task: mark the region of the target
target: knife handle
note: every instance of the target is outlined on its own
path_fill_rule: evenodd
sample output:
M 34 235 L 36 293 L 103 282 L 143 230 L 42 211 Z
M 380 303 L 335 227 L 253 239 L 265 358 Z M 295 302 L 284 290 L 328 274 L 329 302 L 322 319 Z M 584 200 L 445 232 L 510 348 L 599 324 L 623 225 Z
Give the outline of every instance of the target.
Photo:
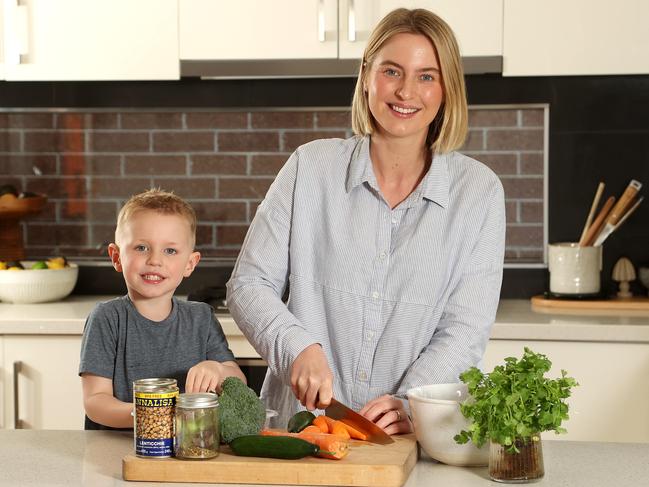
M 642 185 L 641 183 L 636 180 L 631 180 L 631 181 L 618 201 L 611 211 L 605 223 L 615 226 L 631 204 L 635 196 L 638 192 Z

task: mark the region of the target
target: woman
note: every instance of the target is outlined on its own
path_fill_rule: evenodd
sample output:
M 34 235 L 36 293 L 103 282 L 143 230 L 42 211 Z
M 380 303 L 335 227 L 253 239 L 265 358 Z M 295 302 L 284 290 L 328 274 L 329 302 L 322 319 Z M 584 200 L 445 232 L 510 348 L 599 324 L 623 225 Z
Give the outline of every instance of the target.
M 481 360 L 494 318 L 501 284 L 505 226 L 503 189 L 496 175 L 482 164 L 456 152 L 466 137 L 468 117 L 463 77 L 457 44 L 450 28 L 430 11 L 398 9 L 385 16 L 368 40 L 354 95 L 351 118 L 356 137 L 313 141 L 297 149 L 283 167 L 258 210 L 250 228 L 228 286 L 227 300 L 232 316 L 269 366 L 262 392 L 268 406 L 279 411 L 280 426 L 302 405 L 310 410 L 327 406 L 332 395 L 367 417 L 390 434 L 412 431 L 405 403 L 391 395 L 422 384 L 456 382 L 460 373 Z M 287 305 L 280 299 L 290 281 L 290 295 Z

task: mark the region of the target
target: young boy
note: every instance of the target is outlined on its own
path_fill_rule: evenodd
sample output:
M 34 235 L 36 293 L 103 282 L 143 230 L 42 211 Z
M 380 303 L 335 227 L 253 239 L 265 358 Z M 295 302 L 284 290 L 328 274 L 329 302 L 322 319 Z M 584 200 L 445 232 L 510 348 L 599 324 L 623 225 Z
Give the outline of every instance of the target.
M 234 360 L 221 327 L 208 304 L 176 299 L 173 294 L 184 277 L 189 277 L 200 259 L 200 253 L 194 251 L 196 216 L 192 207 L 177 195 L 153 189 L 129 198 L 119 213 L 114 243 L 109 244 L 108 252 L 114 268 L 123 275 L 128 292 L 126 296 L 98 304 L 87 319 L 83 336 L 79 373 L 82 378 L 83 397 L 86 414 L 86 429 L 133 428 L 132 382 L 142 378 L 165 377 L 177 379 L 181 392 L 200 392 L 218 390 L 224 378 L 235 376 L 245 381 L 245 377 Z

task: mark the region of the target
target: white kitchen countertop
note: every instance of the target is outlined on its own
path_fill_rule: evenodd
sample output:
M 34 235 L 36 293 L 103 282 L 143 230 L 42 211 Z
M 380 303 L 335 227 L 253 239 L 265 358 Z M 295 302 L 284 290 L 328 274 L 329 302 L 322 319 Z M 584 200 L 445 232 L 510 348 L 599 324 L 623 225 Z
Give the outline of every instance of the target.
M 114 486 L 156 487 L 161 485 L 202 487 L 208 484 L 183 483 L 129 482 L 122 480 L 122 457 L 133 452 L 132 434 L 127 432 L 31 430 L 0 430 L 0 486 L 48 486 L 52 485 L 105 487 Z M 637 487 L 645 484 L 649 475 L 649 444 L 580 442 L 543 440 L 545 477 L 532 485 L 544 486 L 595 487 Z M 435 487 L 439 486 L 468 487 L 481 486 L 485 487 L 498 485 L 488 479 L 486 468 L 470 468 L 452 467 L 437 463 L 423 454 L 416 465 L 404 487 Z
M 649 315 L 611 313 L 607 315 L 567 314 L 568 312 L 533 312 L 529 300 L 502 300 L 500 304 L 491 337 L 496 340 L 530 340 L 577 341 L 649 343 Z M 97 302 L 108 300 L 116 296 L 96 296 L 71 296 L 60 302 L 24 305 L 18 304 L 0 303 L 0 335 L 17 334 L 81 335 L 86 317 Z M 228 314 L 216 314 L 229 340 L 246 341 L 234 320 Z M 258 356 L 252 351 L 248 356 L 253 357 Z

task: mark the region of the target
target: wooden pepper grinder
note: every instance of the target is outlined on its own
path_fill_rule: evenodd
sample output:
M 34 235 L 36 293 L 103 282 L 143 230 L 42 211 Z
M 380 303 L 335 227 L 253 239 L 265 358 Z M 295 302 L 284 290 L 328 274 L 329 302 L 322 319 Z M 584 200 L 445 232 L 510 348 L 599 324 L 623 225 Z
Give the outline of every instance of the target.
M 632 294 L 629 290 L 630 287 L 629 282 L 636 279 L 636 275 L 634 267 L 630 260 L 626 257 L 622 257 L 615 263 L 612 273 L 612 279 L 619 283 L 619 290 L 617 293 L 617 298 L 631 298 Z

